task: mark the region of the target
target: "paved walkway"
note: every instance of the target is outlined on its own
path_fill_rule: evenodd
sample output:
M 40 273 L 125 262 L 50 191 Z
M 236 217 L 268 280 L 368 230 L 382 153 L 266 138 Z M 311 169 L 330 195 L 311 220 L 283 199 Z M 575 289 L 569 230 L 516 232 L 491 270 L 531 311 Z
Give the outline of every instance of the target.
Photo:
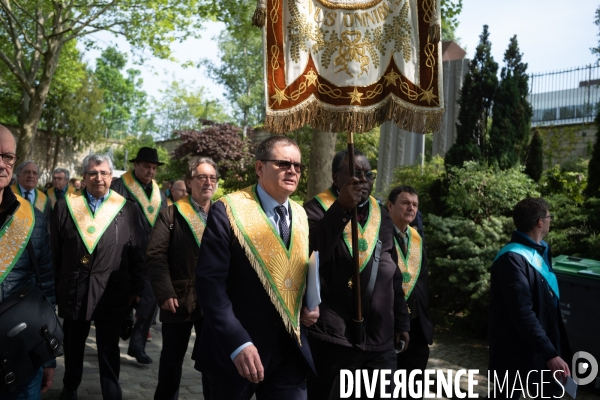
M 448 370 L 471 369 L 479 369 L 480 374 L 475 376 L 479 383 L 474 390 L 483 398 L 487 393 L 487 342 L 458 336 L 445 332 L 436 332 L 435 342 L 432 346 L 428 368 Z M 128 342 L 121 341 L 121 384 L 123 391 L 124 399 L 153 399 L 154 391 L 157 381 L 160 352 L 162 345 L 162 337 L 159 324 L 151 329 L 152 341 L 147 344 L 146 353 L 155 361 L 149 365 L 140 365 L 133 358 L 126 355 Z M 99 383 L 98 366 L 96 354 L 95 330 L 92 326 L 86 349 L 85 356 L 83 381 L 78 391 L 78 398 L 82 400 L 98 400 L 102 399 Z M 196 334 L 192 333 L 185 362 L 180 391 L 180 399 L 203 400 L 201 374 L 193 368 L 193 362 L 190 358 Z M 64 371 L 64 359 L 60 357 L 58 363 L 53 388 L 47 393 L 43 395 L 41 399 L 57 399 L 62 388 L 62 379 Z M 583 389 L 578 393 L 577 400 L 596 400 L 600 398 L 600 392 Z M 464 377 L 461 381 L 461 388 L 466 390 L 468 381 Z

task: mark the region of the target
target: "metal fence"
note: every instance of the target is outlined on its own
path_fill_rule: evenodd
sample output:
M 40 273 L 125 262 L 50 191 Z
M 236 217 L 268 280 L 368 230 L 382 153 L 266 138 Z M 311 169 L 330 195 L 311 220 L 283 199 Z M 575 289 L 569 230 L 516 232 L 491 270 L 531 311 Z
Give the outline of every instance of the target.
M 565 70 L 529 75 L 530 94 L 528 99 L 533 109 L 532 126 L 549 125 L 584 124 L 592 122 L 595 116 L 595 111 L 600 100 L 600 65 L 589 65 Z

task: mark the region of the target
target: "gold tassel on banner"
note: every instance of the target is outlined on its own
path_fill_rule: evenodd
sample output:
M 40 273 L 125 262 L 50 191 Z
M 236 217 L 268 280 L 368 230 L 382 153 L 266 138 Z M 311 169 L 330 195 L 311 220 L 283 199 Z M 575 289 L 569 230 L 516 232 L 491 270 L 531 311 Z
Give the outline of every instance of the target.
M 252 25 L 256 27 L 260 28 L 264 27 L 266 20 L 266 0 L 258 0 L 256 9 L 255 10 L 252 20 Z
M 436 44 L 440 41 L 441 35 L 441 29 L 440 25 L 438 21 L 437 12 L 434 7 L 434 10 L 433 15 L 430 22 L 429 31 L 429 38 L 428 42 L 431 44 Z

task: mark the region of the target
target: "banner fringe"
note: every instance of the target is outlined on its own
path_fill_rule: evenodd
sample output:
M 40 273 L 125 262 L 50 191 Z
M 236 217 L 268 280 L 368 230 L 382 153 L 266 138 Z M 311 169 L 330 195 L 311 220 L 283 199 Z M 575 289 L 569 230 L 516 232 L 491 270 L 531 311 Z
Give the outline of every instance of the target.
M 368 110 L 360 108 L 339 110 L 334 110 L 313 98 L 311 102 L 307 100 L 300 109 L 274 112 L 268 110 L 265 122 L 265 130 L 275 134 L 284 134 L 300 128 L 305 125 L 310 124 L 313 128 L 327 132 L 347 132 L 362 133 L 367 132 L 380 125 L 387 120 L 393 120 L 401 130 L 422 134 L 439 131 L 442 120 L 444 109 L 439 109 L 430 111 L 418 110 L 395 98 L 390 99 L 374 108 Z
M 264 0 L 258 0 L 257 6 L 255 10 L 254 14 L 252 18 L 252 25 L 259 28 L 263 28 L 266 22 L 266 16 L 267 12 L 266 8 L 266 4 Z

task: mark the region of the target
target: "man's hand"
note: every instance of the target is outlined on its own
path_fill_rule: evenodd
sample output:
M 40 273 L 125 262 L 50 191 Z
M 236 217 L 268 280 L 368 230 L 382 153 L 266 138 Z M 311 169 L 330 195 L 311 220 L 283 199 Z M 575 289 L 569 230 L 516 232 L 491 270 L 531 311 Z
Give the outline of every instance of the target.
M 348 212 L 360 203 L 363 188 L 359 185 L 360 181 L 359 178 L 351 177 L 347 181 L 342 188 L 339 188 L 339 195 L 337 200 L 341 206 L 344 211 Z
M 394 347 L 399 350 L 401 346 L 399 341 L 404 341 L 404 347 L 401 352 L 405 352 L 408 348 L 410 338 L 409 337 L 409 333 L 407 332 L 398 332 L 400 333 L 395 333 Z
M 178 308 L 179 307 L 177 298 L 170 298 L 163 302 L 164 303 L 160 306 L 162 310 L 163 309 L 170 311 L 175 314 L 176 312 L 176 308 Z
M 41 393 L 45 393 L 46 392 L 52 387 L 54 375 L 55 375 L 55 368 L 43 368 L 43 373 L 41 387 Z
M 302 310 L 300 320 L 301 322 L 305 327 L 309 327 L 315 323 L 318 319 L 320 315 L 319 309 L 318 305 L 315 309 L 316 310 L 310 311 L 305 305 Z
M 249 345 L 242 350 L 233 360 L 239 374 L 243 377 L 254 383 L 258 383 L 264 379 L 264 370 L 257 348 L 253 345 Z
M 558 356 L 551 359 L 546 363 L 548 367 L 552 372 L 552 376 L 558 378 L 562 383 L 566 377 L 571 375 L 570 370 L 568 364 L 560 357 Z M 554 372 L 559 371 L 555 376 Z
M 128 306 L 132 306 L 132 304 L 137 303 L 138 305 L 141 298 L 140 295 L 130 295 L 129 299 Z

